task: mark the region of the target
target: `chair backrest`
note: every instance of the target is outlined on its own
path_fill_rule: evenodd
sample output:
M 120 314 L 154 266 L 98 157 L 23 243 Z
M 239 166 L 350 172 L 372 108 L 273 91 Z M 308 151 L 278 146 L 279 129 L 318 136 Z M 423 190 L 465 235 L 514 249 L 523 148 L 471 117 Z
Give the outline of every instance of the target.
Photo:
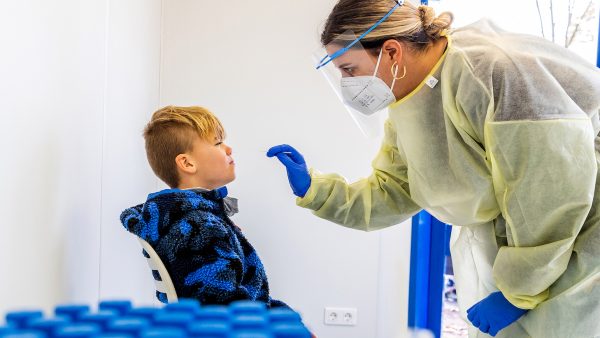
M 143 248 L 143 252 L 149 266 L 152 271 L 157 292 L 165 294 L 168 303 L 177 302 L 178 299 L 174 285 L 166 268 L 158 255 L 149 243 L 138 237 L 138 239 Z

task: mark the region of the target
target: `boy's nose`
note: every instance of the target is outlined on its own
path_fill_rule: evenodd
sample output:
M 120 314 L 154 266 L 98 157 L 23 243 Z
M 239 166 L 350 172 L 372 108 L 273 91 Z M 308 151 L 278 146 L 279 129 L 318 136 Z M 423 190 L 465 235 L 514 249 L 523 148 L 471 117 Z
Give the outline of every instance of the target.
M 231 155 L 232 153 L 232 148 L 230 146 L 226 145 L 226 153 L 227 155 Z

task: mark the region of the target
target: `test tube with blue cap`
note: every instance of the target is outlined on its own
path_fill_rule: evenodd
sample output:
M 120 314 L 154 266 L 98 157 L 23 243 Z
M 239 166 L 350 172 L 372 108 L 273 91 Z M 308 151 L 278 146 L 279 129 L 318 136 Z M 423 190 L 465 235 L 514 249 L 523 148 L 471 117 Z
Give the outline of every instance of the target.
M 47 336 L 42 332 L 34 330 L 17 330 L 13 333 L 8 333 L 5 335 L 0 336 L 3 338 L 47 338 Z
M 71 324 L 70 318 L 62 316 L 57 316 L 53 318 L 40 318 L 34 319 L 30 321 L 28 327 L 34 330 L 41 331 L 45 333 L 49 337 L 54 337 L 58 329 L 65 326 Z
M 34 310 L 30 311 L 27 311 L 19 311 L 11 312 L 7 313 L 6 317 L 6 323 L 17 328 L 24 328 L 28 326 L 28 322 L 34 319 L 43 318 L 43 312 L 38 310 Z
M 116 333 L 103 333 L 93 337 L 96 338 L 135 338 L 139 336 L 134 336 L 126 334 Z
M 190 313 L 194 314 L 198 312 L 201 308 L 200 304 L 197 300 L 191 299 L 181 299 L 176 302 L 167 304 L 163 309 L 167 312 L 177 312 Z
M 156 315 L 153 321 L 156 326 L 162 328 L 170 328 L 181 329 L 186 330 L 190 323 L 194 322 L 195 316 L 190 313 L 184 313 L 174 312 L 172 313 L 164 312 Z
M 214 321 L 208 321 L 204 322 L 196 322 L 189 325 L 188 330 L 189 334 L 193 337 L 218 338 L 228 338 L 231 331 L 230 325 L 224 322 Z
M 104 330 L 106 329 L 108 324 L 111 320 L 116 319 L 119 315 L 118 313 L 112 310 L 101 310 L 95 313 L 88 313 L 84 314 L 79 317 L 78 322 L 83 323 L 88 323 L 95 324 L 99 326 Z
M 233 333 L 230 337 L 233 338 L 274 338 L 274 337 L 270 332 L 266 331 L 265 331 L 243 330 L 245 331 L 237 331 Z
M 113 310 L 120 314 L 120 315 L 124 315 L 132 308 L 132 304 L 130 301 L 126 300 L 106 300 L 108 301 L 103 301 L 99 303 L 99 310 Z
M 147 319 L 148 320 L 153 321 L 155 316 L 159 313 L 160 313 L 164 310 L 162 308 L 150 307 L 138 307 L 140 308 L 135 308 L 131 309 L 128 313 L 128 317 L 141 318 Z
M 210 306 L 205 306 L 201 308 L 196 315 L 196 321 L 223 321 L 228 322 L 230 318 L 230 313 L 228 307 L 220 305 L 208 305 Z
M 70 324 L 72 325 L 63 326 L 57 330 L 54 337 L 59 338 L 90 338 L 102 333 L 101 329 L 98 325 L 92 324 Z
M 243 315 L 234 317 L 231 321 L 234 330 L 247 329 L 255 329 L 260 330 L 267 329 L 269 324 L 268 318 L 264 316 L 258 315 Z
M 15 333 L 19 330 L 17 328 L 13 326 L 8 325 L 6 326 L 0 326 L 0 336 L 6 335 L 9 334 Z
M 300 315 L 296 312 L 292 310 L 288 309 L 277 308 L 269 310 L 269 317 L 271 323 L 300 323 L 301 319 Z
M 118 317 L 112 320 L 108 323 L 106 329 L 108 332 L 132 335 L 138 337 L 141 333 L 141 332 L 149 328 L 150 328 L 151 324 L 149 320 L 141 318 Z
M 230 311 L 232 315 L 255 314 L 261 315 L 266 313 L 267 311 L 266 305 L 262 302 L 252 301 L 240 300 L 242 301 L 237 301 L 233 302 L 229 305 Z
M 184 330 L 180 329 L 160 328 L 154 328 L 143 331 L 139 337 L 142 338 L 188 338 L 187 334 Z
M 78 319 L 82 315 L 90 311 L 90 307 L 86 305 L 60 305 L 56 306 L 54 312 L 56 316 L 64 316 L 69 318 L 73 321 Z

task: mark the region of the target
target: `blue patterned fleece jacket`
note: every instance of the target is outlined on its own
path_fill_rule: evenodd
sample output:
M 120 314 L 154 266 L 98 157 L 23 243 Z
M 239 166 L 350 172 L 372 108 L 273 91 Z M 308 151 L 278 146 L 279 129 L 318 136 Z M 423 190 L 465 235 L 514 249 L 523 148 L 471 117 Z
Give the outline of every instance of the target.
M 270 298 L 267 277 L 262 263 L 256 252 L 237 226 L 227 216 L 223 199 L 218 191 L 167 189 L 149 195 L 146 202 L 123 211 L 120 218 L 122 223 L 127 230 L 148 242 L 154 249 L 162 260 L 172 279 L 179 298 L 195 298 L 203 304 L 227 304 L 236 300 L 255 300 L 264 302 L 270 307 L 288 307 L 285 303 Z M 159 300 L 166 303 L 166 296 L 157 292 Z

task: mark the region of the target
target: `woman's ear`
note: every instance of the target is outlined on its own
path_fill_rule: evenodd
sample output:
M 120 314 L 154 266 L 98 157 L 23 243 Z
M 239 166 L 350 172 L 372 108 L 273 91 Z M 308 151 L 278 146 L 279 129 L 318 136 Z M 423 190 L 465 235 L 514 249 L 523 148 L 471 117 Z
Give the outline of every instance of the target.
M 404 48 L 403 44 L 397 40 L 393 39 L 388 39 L 390 40 L 385 41 L 382 47 L 385 56 L 389 57 L 389 59 L 393 61 L 397 61 L 399 64 L 401 60 L 402 60 Z
M 184 172 L 189 174 L 193 174 L 196 172 L 197 168 L 192 160 L 189 155 L 184 153 L 185 154 L 179 154 L 175 159 L 176 164 L 178 169 Z

